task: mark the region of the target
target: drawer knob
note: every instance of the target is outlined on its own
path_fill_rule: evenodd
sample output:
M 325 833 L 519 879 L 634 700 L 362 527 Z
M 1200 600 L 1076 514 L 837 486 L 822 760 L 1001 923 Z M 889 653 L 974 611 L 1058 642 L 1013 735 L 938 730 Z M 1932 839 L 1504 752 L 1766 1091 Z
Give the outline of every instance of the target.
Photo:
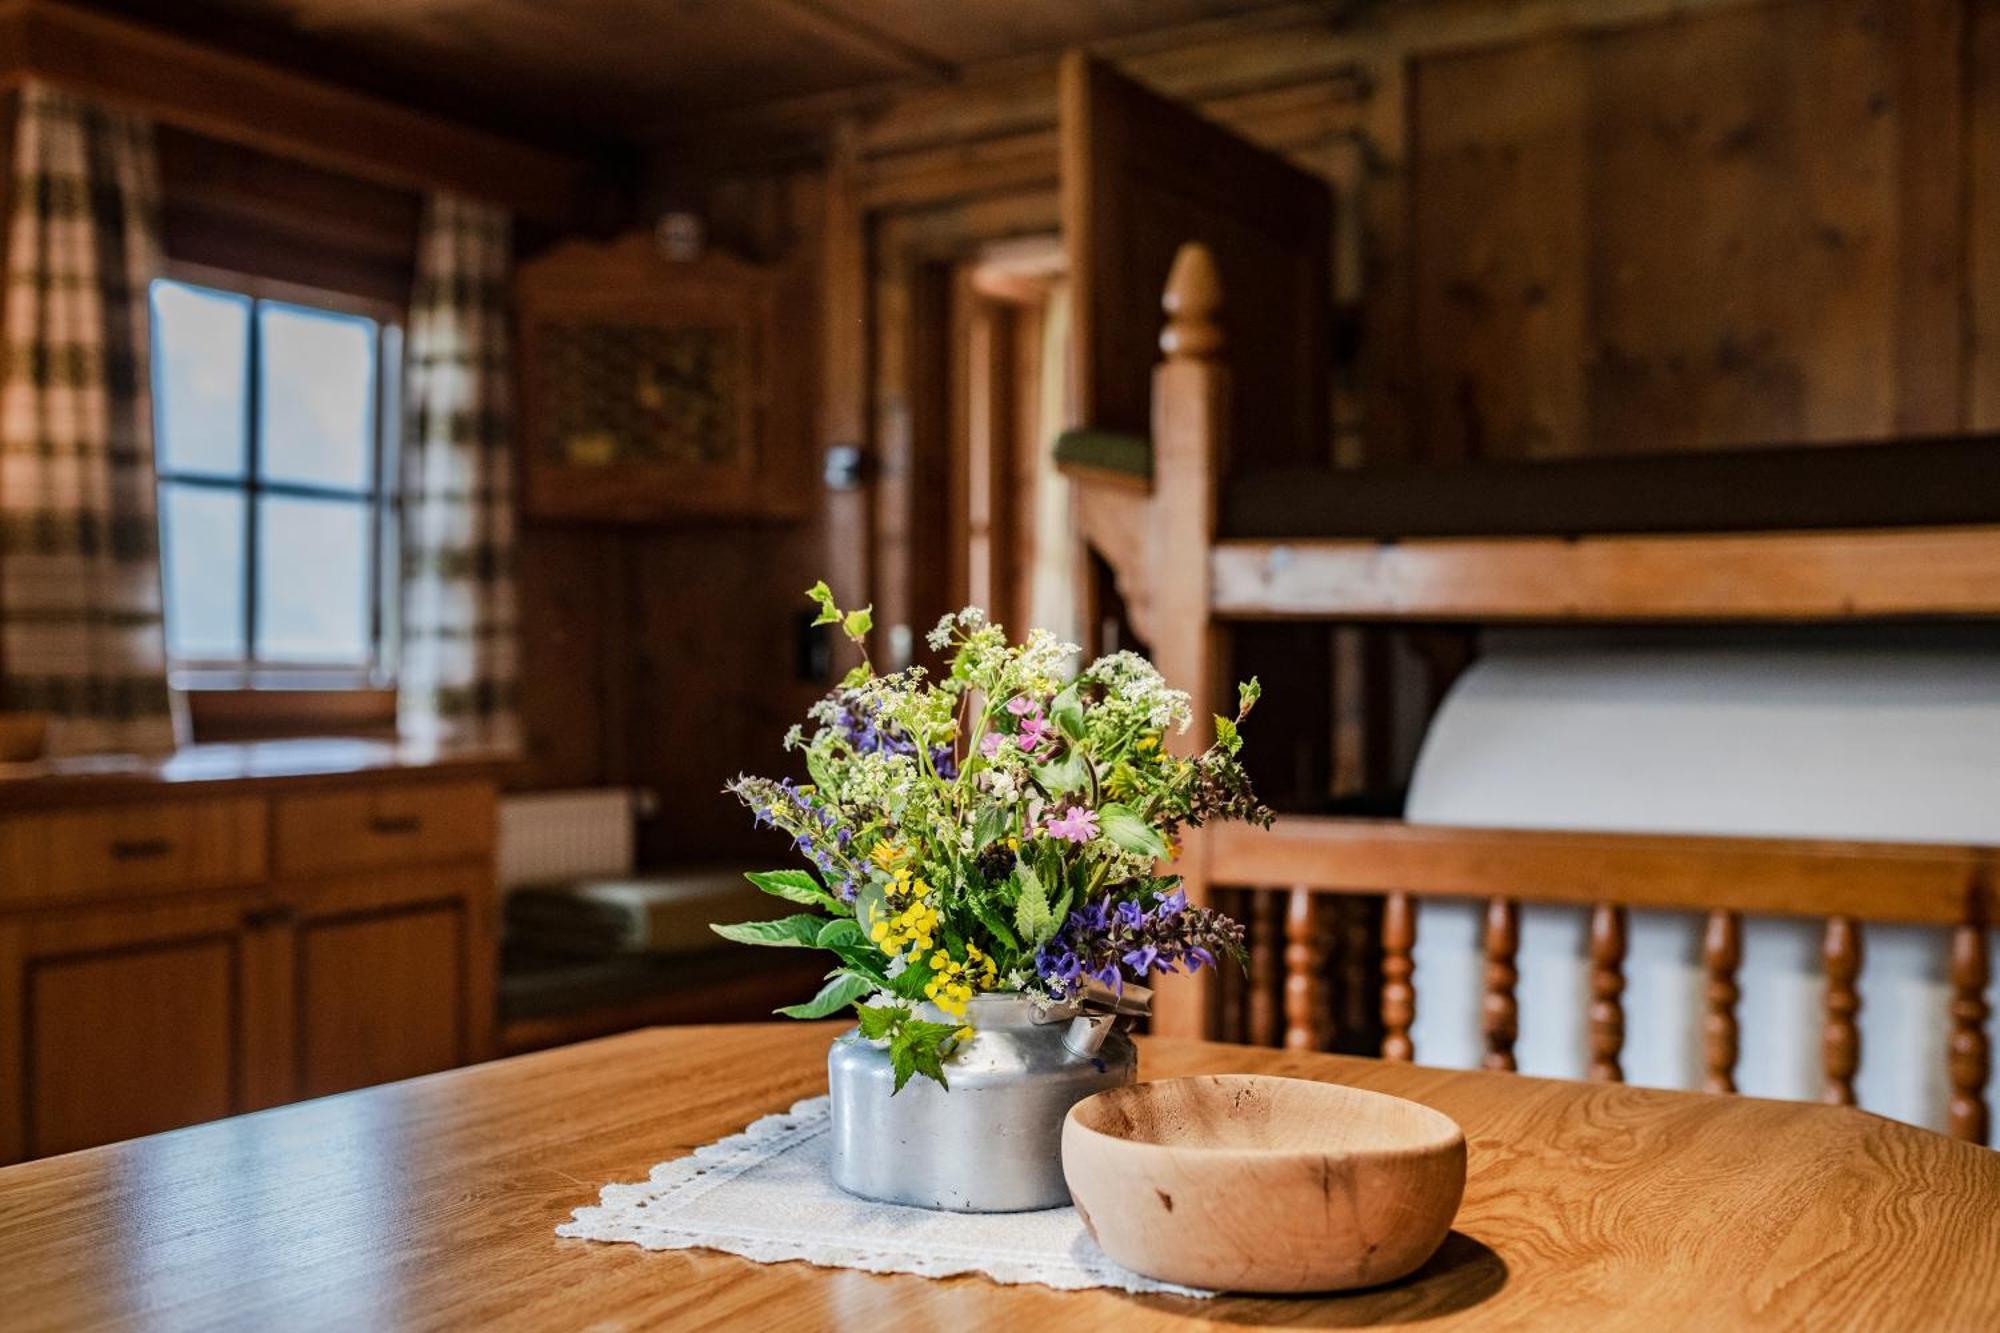
M 400 816 L 376 816 L 371 819 L 369 827 L 372 832 L 381 835 L 406 835 L 420 832 L 422 825 L 421 817 L 416 815 L 402 815 Z
M 119 839 L 112 842 L 109 849 L 113 859 L 121 861 L 134 861 L 156 859 L 169 855 L 174 849 L 174 844 L 171 840 L 163 838 Z

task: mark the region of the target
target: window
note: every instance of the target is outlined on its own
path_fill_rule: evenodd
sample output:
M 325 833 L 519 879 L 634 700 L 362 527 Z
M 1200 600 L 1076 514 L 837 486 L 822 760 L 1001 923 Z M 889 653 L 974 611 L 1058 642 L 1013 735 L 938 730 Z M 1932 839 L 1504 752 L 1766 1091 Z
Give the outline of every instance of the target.
M 206 275 L 200 281 L 159 278 L 151 286 L 156 437 L 168 649 L 181 685 L 243 688 L 268 684 L 328 688 L 382 687 L 392 673 L 395 619 L 395 451 L 400 332 L 391 312 L 344 298 Z

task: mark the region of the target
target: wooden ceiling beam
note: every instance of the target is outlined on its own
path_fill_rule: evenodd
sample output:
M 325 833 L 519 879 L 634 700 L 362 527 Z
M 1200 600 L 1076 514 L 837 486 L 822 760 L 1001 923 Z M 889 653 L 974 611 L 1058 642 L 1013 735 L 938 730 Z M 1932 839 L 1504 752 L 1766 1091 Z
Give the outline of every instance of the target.
M 926 81 L 944 83 L 954 82 L 960 75 L 959 67 L 945 58 L 882 29 L 823 0 L 765 0 L 768 4 L 796 27 L 825 40 L 894 65 Z
M 558 225 L 571 221 L 587 169 L 582 161 L 463 127 L 324 82 L 113 18 L 42 0 L 0 0 L 0 87 L 15 89 L 32 79 L 46 82 L 187 130 L 389 186 L 418 191 L 443 188 L 501 205 L 520 215 Z

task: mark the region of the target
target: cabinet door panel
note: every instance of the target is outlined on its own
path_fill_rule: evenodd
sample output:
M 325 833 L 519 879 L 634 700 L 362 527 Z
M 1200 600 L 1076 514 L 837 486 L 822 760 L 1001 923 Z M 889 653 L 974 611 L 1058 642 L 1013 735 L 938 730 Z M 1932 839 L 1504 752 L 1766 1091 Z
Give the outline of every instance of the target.
M 455 905 L 439 905 L 314 919 L 299 928 L 297 973 L 301 1096 L 316 1096 L 446 1069 L 462 1062 L 464 1047 L 461 1012 L 464 912 Z
M 233 1112 L 238 1076 L 235 1037 L 237 947 L 230 936 L 157 940 L 120 950 L 32 959 L 27 963 L 28 1156 L 54 1154 L 222 1117 Z

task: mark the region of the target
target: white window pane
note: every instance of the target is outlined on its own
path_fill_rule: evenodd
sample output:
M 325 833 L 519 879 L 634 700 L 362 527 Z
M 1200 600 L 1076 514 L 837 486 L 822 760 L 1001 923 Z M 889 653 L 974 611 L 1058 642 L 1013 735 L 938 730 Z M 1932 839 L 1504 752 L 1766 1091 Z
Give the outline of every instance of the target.
M 233 661 L 244 658 L 244 588 L 245 501 L 241 491 L 167 483 L 161 487 L 167 629 L 170 655 L 176 660 Z
M 369 505 L 359 501 L 291 498 L 267 495 L 259 500 L 258 659 L 269 662 L 362 665 L 369 659 Z
M 233 477 L 242 475 L 246 457 L 245 441 L 250 299 L 238 295 L 160 279 L 151 285 L 155 348 L 154 385 L 158 460 L 164 470 Z
M 373 477 L 374 395 L 377 327 L 373 320 L 270 302 L 259 306 L 260 356 L 259 418 L 262 475 L 271 480 L 357 489 L 369 488 Z

